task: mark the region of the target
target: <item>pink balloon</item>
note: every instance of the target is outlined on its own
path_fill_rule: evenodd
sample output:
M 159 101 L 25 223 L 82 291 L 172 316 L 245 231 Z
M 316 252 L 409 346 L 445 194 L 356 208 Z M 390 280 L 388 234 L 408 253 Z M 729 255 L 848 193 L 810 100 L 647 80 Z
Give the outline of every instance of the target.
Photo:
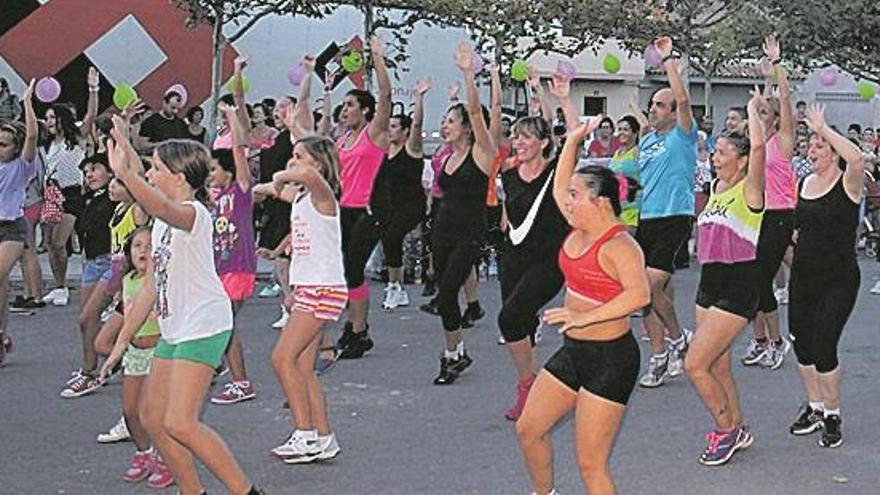
M 474 53 L 472 57 L 472 69 L 475 74 L 479 74 L 483 70 L 485 63 L 482 57 L 478 54 Z
M 839 74 L 837 70 L 832 67 L 828 67 L 820 71 L 819 76 L 819 80 L 822 85 L 829 87 L 837 85 Z
M 306 75 L 306 70 L 301 64 L 297 64 L 297 65 L 291 68 L 287 73 L 288 79 L 293 86 L 299 86 Z
M 646 48 L 644 54 L 644 58 L 646 63 L 652 67 L 656 67 L 660 66 L 662 62 L 662 58 L 653 43 L 650 43 Z
M 185 106 L 188 99 L 188 94 L 186 88 L 180 83 L 176 83 L 167 89 L 165 93 L 166 95 L 171 92 L 175 92 L 179 94 L 181 102 L 181 106 Z
M 49 76 L 42 78 L 35 84 L 34 93 L 39 100 L 45 103 L 49 103 L 53 102 L 59 98 L 61 91 L 61 85 L 54 77 Z
M 576 75 L 576 69 L 572 62 L 566 59 L 560 59 L 557 64 L 556 73 L 560 75 L 566 79 L 570 81 L 574 79 Z

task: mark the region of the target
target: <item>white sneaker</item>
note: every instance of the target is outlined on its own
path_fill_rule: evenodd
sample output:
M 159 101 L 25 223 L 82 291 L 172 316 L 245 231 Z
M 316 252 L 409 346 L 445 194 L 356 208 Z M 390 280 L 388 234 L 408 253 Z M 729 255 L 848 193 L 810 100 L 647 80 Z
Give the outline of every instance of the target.
M 506 340 L 503 335 L 500 335 L 497 340 L 497 344 L 500 345 L 506 345 Z
M 334 458 L 342 451 L 336 439 L 335 435 L 331 432 L 328 436 L 319 436 L 318 439 L 322 445 L 322 449 L 318 456 L 318 460 L 329 460 Z
M 783 287 L 775 289 L 774 294 L 779 305 L 787 305 L 789 302 L 789 295 L 787 287 Z
M 282 313 L 279 319 L 272 324 L 272 328 L 277 329 L 283 329 L 286 325 L 289 319 L 289 313 L 287 309 L 282 305 Z
M 781 337 L 781 344 L 777 346 L 776 344 L 768 343 L 768 351 L 762 359 L 760 363 L 763 367 L 768 368 L 772 370 L 776 370 L 781 367 L 784 361 L 784 358 L 791 348 L 791 343 L 785 337 Z
M 69 302 L 69 289 L 65 287 L 54 290 L 60 291 L 56 295 L 52 302 L 56 306 L 66 306 Z
M 397 306 L 402 307 L 409 306 L 409 301 L 408 294 L 406 290 L 402 285 L 398 284 L 397 299 Z
M 42 299 L 44 303 L 50 304 L 54 304 L 55 300 L 63 295 L 66 288 L 55 288 L 48 292 Z
M 130 433 L 127 427 L 124 417 L 120 417 L 117 423 L 106 433 L 100 433 L 97 437 L 97 442 L 102 443 L 112 443 L 130 440 Z
M 640 386 L 648 388 L 655 388 L 663 385 L 668 374 L 669 359 L 668 354 L 665 358 L 660 358 L 653 356 L 650 358 L 648 368 L 646 372 L 639 381 Z
M 686 328 L 682 328 L 681 330 L 683 338 L 678 344 L 670 343 L 669 350 L 668 373 L 670 377 L 676 377 L 680 375 L 684 372 L 684 359 L 690 344 L 693 338 L 693 333 Z
M 387 310 L 391 310 L 395 309 L 398 305 L 399 298 L 398 294 L 399 288 L 399 284 L 395 283 L 388 283 L 384 289 L 385 293 L 385 297 L 382 305 L 383 309 Z
M 322 442 L 316 437 L 309 439 L 305 438 L 304 433 L 296 429 L 285 443 L 271 450 L 273 454 L 283 459 L 285 463 L 292 464 L 298 464 L 314 462 L 323 451 L 323 447 Z
M 872 294 L 876 295 L 880 295 L 880 280 L 878 280 L 870 290 L 869 292 Z

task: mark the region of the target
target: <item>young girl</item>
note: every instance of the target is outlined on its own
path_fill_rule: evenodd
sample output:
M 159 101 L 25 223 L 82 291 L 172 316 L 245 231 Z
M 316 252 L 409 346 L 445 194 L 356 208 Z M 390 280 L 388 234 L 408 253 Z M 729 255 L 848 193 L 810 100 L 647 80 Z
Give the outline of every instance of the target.
M 193 461 L 194 455 L 235 495 L 260 493 L 253 486 L 219 435 L 200 420 L 200 412 L 212 378 L 231 336 L 232 320 L 231 305 L 213 265 L 212 226 L 210 213 L 204 203 L 208 198 L 205 188 L 210 162 L 209 152 L 204 146 L 192 141 L 169 140 L 159 145 L 153 154 L 153 166 L 147 174 L 148 183 L 138 174 L 140 162 L 126 135 L 124 120 L 114 116 L 113 142 L 107 143 L 113 169 L 145 212 L 156 218 L 152 230 L 152 257 L 143 288 L 136 297 L 129 316 L 133 324 L 143 322 L 155 305 L 161 337 L 156 346 L 149 376 L 146 380 L 143 404 L 139 414 L 144 426 L 173 474 L 182 494 L 202 493 L 204 489 Z
M 294 431 L 283 445 L 271 450 L 289 464 L 303 463 L 334 458 L 341 451 L 329 426 L 323 389 L 313 369 L 315 357 L 322 338 L 321 328 L 325 321 L 337 321 L 345 307 L 348 296 L 342 258 L 340 217 L 336 195 L 339 188 L 337 173 L 339 162 L 335 144 L 327 137 L 312 135 L 299 140 L 295 145 L 288 169 L 274 174 L 272 185 L 263 184 L 258 192 L 276 196 L 293 203 L 291 215 L 292 245 L 290 280 L 293 289 L 289 320 L 272 353 L 272 365 L 286 395 L 293 417 Z M 304 189 L 298 193 L 292 182 L 302 185 Z
M 138 416 L 142 387 L 145 377 L 149 374 L 151 361 L 155 347 L 159 339 L 160 330 L 155 315 L 151 314 L 144 323 L 139 325 L 131 318 L 127 318 L 116 340 L 114 347 L 101 369 L 100 375 L 102 380 L 111 373 L 112 368 L 121 360 L 123 367 L 122 394 L 123 416 L 137 450 L 132 459 L 129 467 L 123 475 L 123 481 L 134 483 L 149 477 L 148 487 L 155 489 L 165 488 L 173 484 L 173 478 L 170 471 L 162 460 L 152 451 L 150 439 Z M 143 287 L 147 274 L 151 235 L 150 228 L 140 227 L 131 234 L 124 247 L 127 271 L 122 280 L 123 304 L 126 311 L 130 315 L 134 299 Z
M 212 153 L 212 161 L 209 179 L 213 193 L 214 259 L 215 267 L 232 305 L 233 315 L 237 314 L 244 303 L 252 294 L 255 281 L 256 261 L 253 222 L 253 200 L 251 176 L 247 159 L 247 132 L 233 107 L 224 106 L 220 109 L 231 129 L 233 140 L 232 149 L 215 149 Z M 233 333 L 226 355 L 233 379 L 223 391 L 211 398 L 211 402 L 217 404 L 232 404 L 254 398 L 254 389 L 247 377 L 241 343 L 237 336 Z

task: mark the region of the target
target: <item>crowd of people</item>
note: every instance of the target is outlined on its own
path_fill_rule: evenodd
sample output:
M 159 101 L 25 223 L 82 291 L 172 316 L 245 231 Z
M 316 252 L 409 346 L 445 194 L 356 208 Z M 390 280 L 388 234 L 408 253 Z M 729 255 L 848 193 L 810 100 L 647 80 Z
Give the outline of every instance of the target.
M 686 373 L 715 424 L 696 460 L 707 466 L 721 465 L 756 441 L 745 421 L 732 371 L 731 345 L 750 322 L 754 333 L 741 363 L 778 369 L 793 346 L 806 398 L 789 431 L 796 436 L 822 431 L 817 444 L 834 448 L 843 444 L 838 343 L 858 294 L 857 238 L 876 169 L 878 135 L 851 125 L 847 137 L 825 123 L 823 106 L 793 102 L 779 43 L 769 36 L 763 45 L 765 88 L 755 87 L 746 105 L 728 110 L 723 132 L 713 133 L 711 118 L 697 121 L 670 37 L 654 41 L 670 85 L 653 93 L 647 113 L 631 103 L 632 113 L 616 119 L 601 115 L 582 122 L 570 97 L 570 80 L 554 73 L 547 86 L 532 70 L 527 83 L 536 99 L 531 114 L 511 122 L 503 117 L 501 70 L 489 66 L 490 105 L 482 105 L 469 44 L 458 45 L 453 61 L 463 80 L 449 89 L 439 149 L 426 151 L 423 141 L 424 95 L 433 88 L 429 77 L 414 87 L 412 113 L 396 112 L 381 38 L 369 40 L 377 93 L 353 88 L 333 111 L 329 75 L 319 110 L 310 108 L 315 61 L 307 56 L 298 96 L 247 104 L 244 92 L 245 56 L 235 59 L 232 92 L 219 102 L 221 125 L 211 143 L 199 106 L 182 110 L 182 94 L 169 90 L 155 113 L 138 100 L 118 112 L 98 115 L 99 74 L 90 69 L 88 110 L 80 123 L 71 105 L 51 104 L 40 121 L 33 108 L 34 81 L 18 100 L 0 80 L 0 365 L 13 348 L 7 308 L 10 271 L 21 261 L 25 290 L 8 305 L 20 311 L 70 303 L 67 268 L 73 238 L 82 254 L 81 307 L 82 364 L 63 384 L 60 397 L 77 398 L 96 391 L 116 372 L 122 375 L 122 417 L 99 441 L 133 440 L 135 451 L 122 479 L 160 489 L 176 484 L 181 494 L 205 493 L 194 464 L 197 458 L 232 494 L 259 493 L 220 436 L 199 418 L 212 381 L 229 374 L 230 380 L 209 401 L 230 406 L 256 397 L 245 363 L 239 310 L 254 294 L 258 256 L 272 261 L 283 299 L 279 338 L 269 358 L 291 411 L 291 433 L 270 452 L 289 465 L 331 459 L 341 453 L 318 376 L 340 359 L 360 359 L 376 345 L 369 331 L 369 291 L 364 268 L 380 243 L 389 275 L 381 307 L 388 311 L 411 304 L 404 282 L 404 238 L 415 229 L 426 247 L 424 311 L 439 316 L 443 335 L 435 386 L 452 385 L 473 363 L 462 332 L 486 314 L 477 294 L 478 268 L 488 252 L 497 253 L 501 300 L 496 322 L 516 378 L 515 397 L 503 416 L 514 422 L 534 494 L 555 494 L 550 433 L 557 422 L 574 409 L 578 466 L 589 493 L 616 492 L 608 464 L 617 431 L 636 383 L 650 390 Z M 672 274 L 690 259 L 692 243 L 700 266 L 694 331 L 682 326 Z M 535 352 L 542 324 L 558 325 L 564 344 L 542 367 Z M 41 236 L 52 270 L 52 289 L 43 295 L 36 234 Z M 643 370 L 637 336 L 630 317 L 640 317 L 651 355 Z M 777 305 L 790 304 L 786 337 Z M 329 328 L 343 317 L 342 333 L 334 341 Z M 562 306 L 543 310 L 562 291 Z

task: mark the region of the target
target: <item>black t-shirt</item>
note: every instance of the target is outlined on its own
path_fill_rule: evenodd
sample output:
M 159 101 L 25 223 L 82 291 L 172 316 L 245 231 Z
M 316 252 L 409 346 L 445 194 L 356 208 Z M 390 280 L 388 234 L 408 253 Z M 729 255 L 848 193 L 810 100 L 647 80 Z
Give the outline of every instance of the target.
M 553 197 L 553 184 L 550 175 L 556 168 L 555 160 L 548 164 L 542 173 L 529 182 L 524 181 L 515 167 L 502 172 L 501 176 L 505 197 L 504 203 L 510 225 L 518 227 L 522 225 L 545 184 L 548 184 L 533 223 L 528 233 L 521 243 L 513 247 L 523 253 L 538 257 L 552 257 L 557 256 L 560 248 L 570 228 Z M 512 244 L 508 235 L 507 242 Z
M 266 198 L 263 203 L 264 222 L 260 233 L 259 246 L 269 249 L 275 249 L 280 242 L 290 232 L 290 217 L 291 207 L 290 203 L 272 198 Z M 274 173 L 285 169 L 292 155 L 293 146 L 290 139 L 290 132 L 284 129 L 276 138 L 273 146 L 260 151 L 260 182 L 271 182 Z
M 433 241 L 439 245 L 451 245 L 470 242 L 482 243 L 487 230 L 486 194 L 488 190 L 489 178 L 477 165 L 470 151 L 466 158 L 451 175 L 446 173 L 446 162 L 440 169 L 438 183 L 443 192 L 443 196 L 440 202 L 437 219 L 434 226 Z
M 171 139 L 192 139 L 187 125 L 183 120 L 176 117 L 169 119 L 162 116 L 161 113 L 155 113 L 149 117 L 141 124 L 140 135 L 148 139 L 152 143 L 157 144 L 163 141 Z
M 110 223 L 113 217 L 117 203 L 110 199 L 106 187 L 95 191 L 89 191 L 84 195 L 85 205 L 82 214 L 78 216 L 75 225 L 78 237 L 87 259 L 92 259 L 111 252 L 111 236 Z

